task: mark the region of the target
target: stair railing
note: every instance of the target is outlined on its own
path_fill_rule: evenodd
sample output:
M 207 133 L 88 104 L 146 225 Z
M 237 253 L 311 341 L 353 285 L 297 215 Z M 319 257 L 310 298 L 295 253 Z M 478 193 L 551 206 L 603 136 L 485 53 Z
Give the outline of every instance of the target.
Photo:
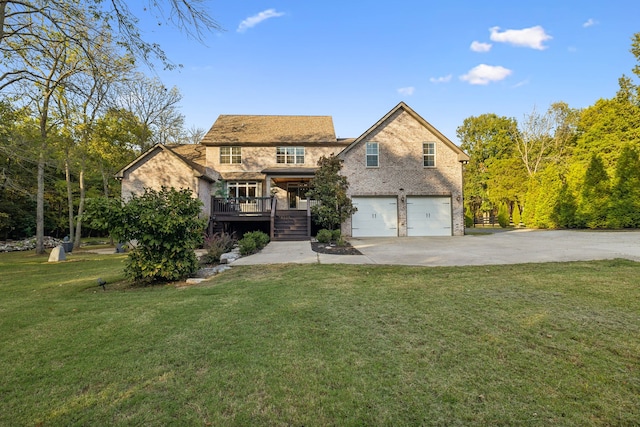
M 277 203 L 277 199 L 274 197 L 272 197 L 271 205 L 270 220 L 270 239 L 272 240 L 274 239 L 275 231 L 275 219 Z
M 307 214 L 307 218 L 306 216 L 307 222 L 307 238 L 310 238 L 311 236 L 311 203 L 307 203 L 307 209 L 306 207 Z

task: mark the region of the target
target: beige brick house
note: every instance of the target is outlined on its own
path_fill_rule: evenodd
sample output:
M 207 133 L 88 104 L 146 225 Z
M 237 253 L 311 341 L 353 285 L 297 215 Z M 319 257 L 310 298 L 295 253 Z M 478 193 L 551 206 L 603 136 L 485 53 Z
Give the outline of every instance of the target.
M 312 232 L 310 208 L 314 201 L 307 199 L 306 195 L 319 158 L 333 154 L 343 160 L 343 172 L 350 184 L 349 195 L 359 210 L 341 226 L 343 235 L 356 237 L 381 236 L 464 235 L 462 195 L 462 164 L 469 159 L 459 148 L 404 103 L 400 103 L 357 139 L 336 139 L 332 118 L 328 116 L 274 116 L 220 115 L 199 145 L 156 146 L 122 169 L 117 175 L 122 181 L 122 194 L 124 199 L 146 187 L 158 188 L 162 185 L 189 188 L 204 202 L 203 214 L 210 217 L 210 229 L 244 231 L 260 229 L 281 240 L 309 238 Z
M 147 151 L 117 173 L 115 178 L 122 181 L 121 197 L 126 201 L 134 194 L 142 194 L 145 188 L 159 190 L 162 186 L 169 187 L 190 189 L 203 203 L 203 215 L 210 216 L 210 200 L 212 184 L 220 180 L 220 174 L 206 166 L 206 150 L 203 146 L 194 144 L 176 145 L 162 145 L 158 144 Z
M 349 195 L 358 210 L 342 227 L 343 234 L 355 237 L 384 236 L 447 236 L 464 234 L 464 216 L 462 186 L 462 164 L 469 160 L 468 156 L 446 137 L 404 103 L 400 103 L 341 152 L 339 156 L 343 159 L 343 172 L 350 184 Z

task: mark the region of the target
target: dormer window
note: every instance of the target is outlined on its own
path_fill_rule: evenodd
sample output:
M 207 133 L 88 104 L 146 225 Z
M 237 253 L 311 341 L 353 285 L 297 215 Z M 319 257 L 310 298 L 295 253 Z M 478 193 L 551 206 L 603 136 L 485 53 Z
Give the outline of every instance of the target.
M 304 164 L 305 152 L 304 147 L 277 147 L 276 158 L 278 164 Z

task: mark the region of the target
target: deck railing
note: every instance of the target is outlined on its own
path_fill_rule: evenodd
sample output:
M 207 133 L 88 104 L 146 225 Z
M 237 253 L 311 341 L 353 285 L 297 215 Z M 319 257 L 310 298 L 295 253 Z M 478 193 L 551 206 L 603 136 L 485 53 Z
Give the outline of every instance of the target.
M 227 197 L 229 198 L 212 197 L 212 214 L 219 214 L 240 215 L 245 214 L 261 214 L 270 212 L 272 204 L 272 197 Z

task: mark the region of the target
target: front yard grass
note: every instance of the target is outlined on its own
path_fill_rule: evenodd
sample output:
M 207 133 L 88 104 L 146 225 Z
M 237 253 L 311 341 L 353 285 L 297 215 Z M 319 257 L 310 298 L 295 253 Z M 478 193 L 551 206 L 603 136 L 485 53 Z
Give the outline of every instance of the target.
M 168 285 L 128 290 L 113 284 L 122 280 L 123 255 L 73 254 L 68 262 L 51 264 L 31 253 L 0 254 L 0 425 L 506 425 L 636 425 L 640 419 L 640 264 L 624 260 L 453 268 L 328 265 L 295 265 L 236 267 L 199 286 L 180 288 Z M 97 276 L 107 280 L 107 292 L 96 286 Z

